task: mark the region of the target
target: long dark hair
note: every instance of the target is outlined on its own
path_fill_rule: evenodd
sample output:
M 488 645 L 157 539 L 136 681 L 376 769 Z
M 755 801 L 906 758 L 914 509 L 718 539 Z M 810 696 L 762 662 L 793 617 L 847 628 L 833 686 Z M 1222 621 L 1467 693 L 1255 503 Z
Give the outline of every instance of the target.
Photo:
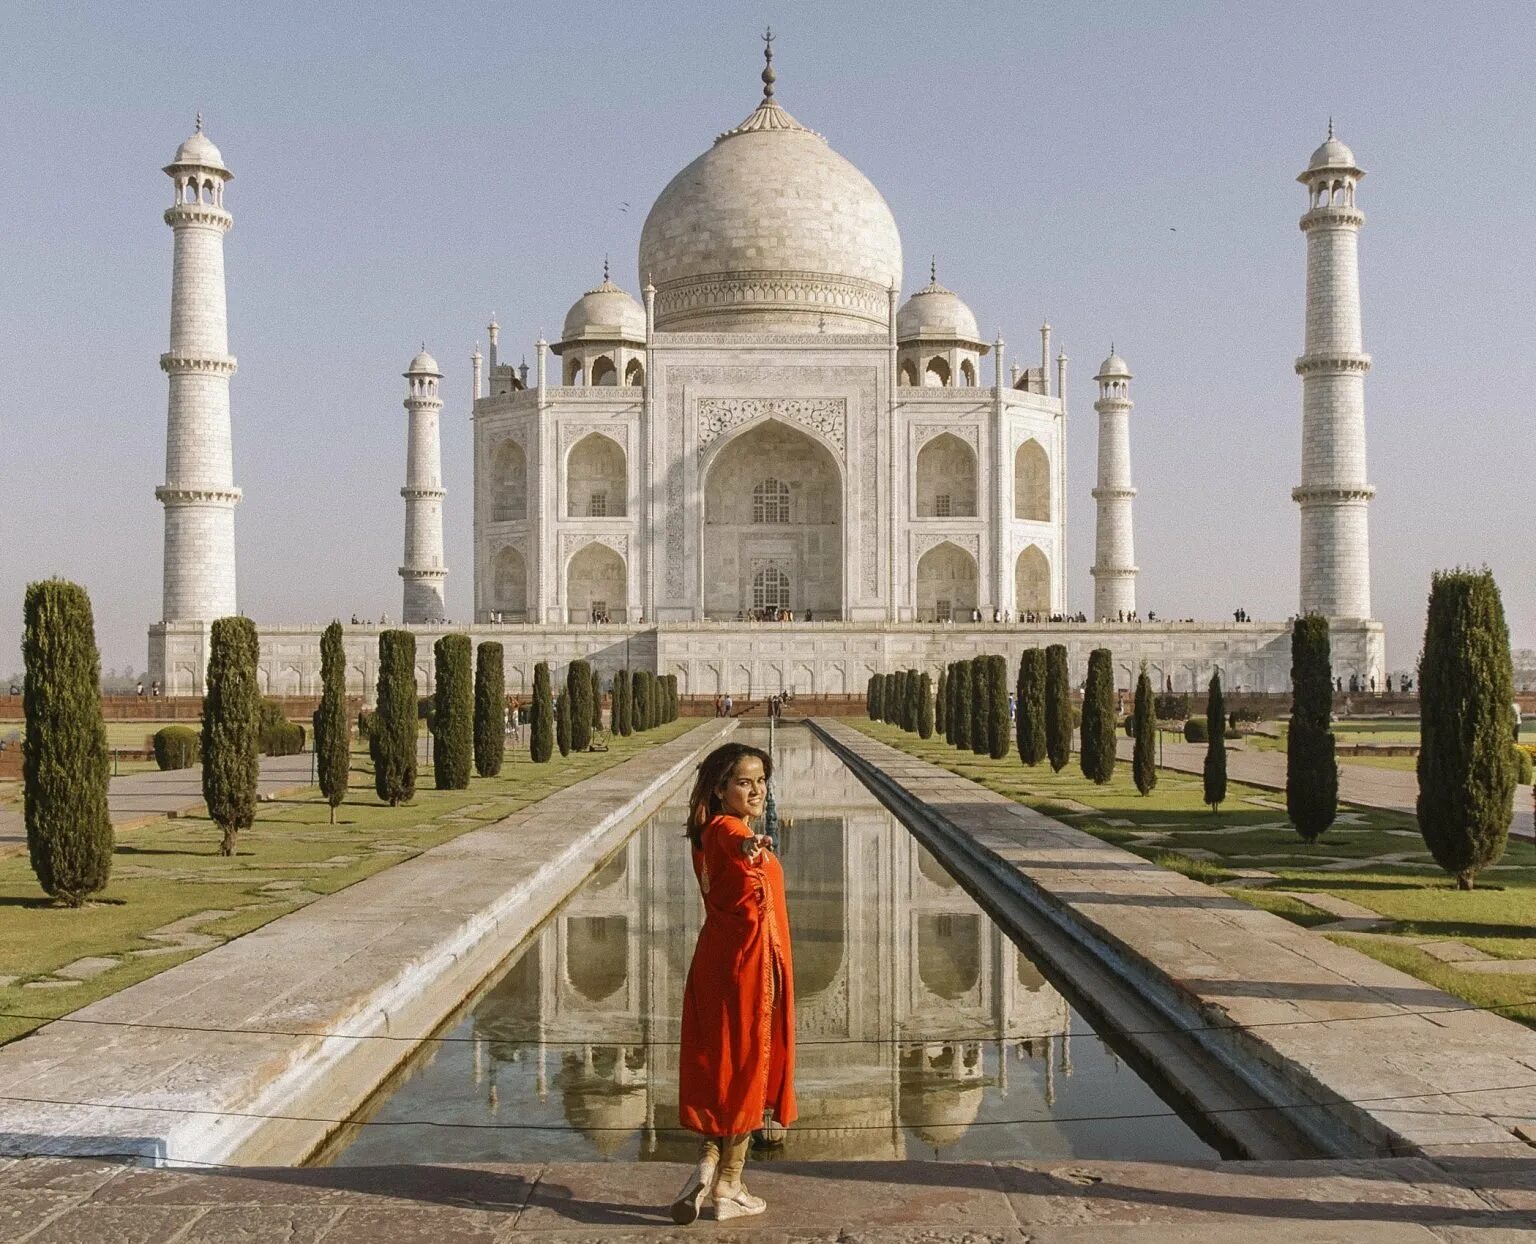
M 772 757 L 762 749 L 742 743 L 731 742 L 722 745 L 708 754 L 698 766 L 696 779 L 690 795 L 686 832 L 694 849 L 702 849 L 701 833 L 711 819 L 724 810 L 717 789 L 728 780 L 739 762 L 744 758 L 753 757 L 761 761 L 766 779 L 771 779 L 773 767 Z

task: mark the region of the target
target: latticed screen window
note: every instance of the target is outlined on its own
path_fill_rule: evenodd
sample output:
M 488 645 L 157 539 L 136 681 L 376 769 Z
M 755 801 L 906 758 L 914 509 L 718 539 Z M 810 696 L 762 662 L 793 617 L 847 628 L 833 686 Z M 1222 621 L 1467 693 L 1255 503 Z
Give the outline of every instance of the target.
M 790 522 L 789 488 L 785 483 L 771 477 L 760 481 L 753 489 L 753 510 L 752 521 L 756 524 L 786 524 Z
M 589 517 L 606 517 L 608 513 L 608 500 L 606 490 L 596 490 L 591 493 L 589 503 Z
M 952 619 L 952 602 L 948 599 L 940 599 L 936 601 L 935 616 L 936 621 L 949 623 Z
M 788 609 L 790 605 L 790 585 L 788 575 L 778 567 L 766 567 L 755 572 L 753 583 L 753 603 L 756 608 L 777 609 Z
M 952 501 L 951 494 L 945 493 L 936 494 L 935 503 L 935 514 L 939 517 L 950 517 L 952 513 Z

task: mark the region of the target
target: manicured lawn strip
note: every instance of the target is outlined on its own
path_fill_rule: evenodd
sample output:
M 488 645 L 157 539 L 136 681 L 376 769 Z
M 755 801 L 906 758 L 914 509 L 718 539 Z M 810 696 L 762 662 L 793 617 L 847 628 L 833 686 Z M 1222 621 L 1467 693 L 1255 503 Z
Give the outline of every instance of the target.
M 1480 876 L 1477 889 L 1464 893 L 1432 862 L 1411 815 L 1345 805 L 1338 821 L 1315 844 L 1305 844 L 1288 824 L 1280 794 L 1231 782 L 1228 802 L 1214 815 L 1202 805 L 1200 777 L 1161 769 L 1157 788 L 1145 798 L 1134 789 L 1129 762 L 1118 763 L 1111 783 L 1098 787 L 1083 777 L 1075 759 L 1058 774 L 1045 765 L 1028 769 L 1014 755 L 998 761 L 949 748 L 941 739 L 922 740 L 888 724 L 849 719 L 866 734 L 1150 860 L 1203 881 L 1202 870 L 1263 869 L 1278 876 L 1271 890 L 1332 894 L 1375 911 L 1391 922 L 1383 931 L 1405 940 L 1327 934 L 1479 1006 L 1514 1006 L 1504 1013 L 1536 1026 L 1536 975 L 1481 974 L 1457 969 L 1413 948 L 1411 940 L 1453 940 L 1498 959 L 1536 959 L 1536 844 L 1512 838 L 1503 858 Z M 1305 926 L 1325 925 L 1337 918 L 1260 886 L 1231 886 L 1225 892 Z
M 112 882 L 97 902 L 77 911 L 54 906 L 41 893 L 24 854 L 0 858 L 0 975 L 18 978 L 0 990 L 0 1011 L 42 1017 L 31 1019 L 0 1018 L 0 1043 L 10 1039 L 204 951 L 209 945 L 136 959 L 126 952 L 166 945 L 143 936 L 169 923 L 203 912 L 231 912 L 194 929 L 222 942 L 462 834 L 494 822 L 553 793 L 686 732 L 699 721 L 684 718 L 642 734 L 611 740 L 609 752 L 577 753 L 535 766 L 524 750 L 510 751 L 497 779 L 473 778 L 467 791 L 432 791 L 430 765 L 425 766 L 414 803 L 392 809 L 376 801 L 366 749 L 353 752 L 352 789 L 331 827 L 328 808 L 315 789 L 261 804 L 255 826 L 240 835 L 238 854 L 228 859 L 216 855 L 220 834 L 206 817 L 182 817 L 119 833 Z M 51 989 L 24 986 L 82 957 L 124 955 L 120 965 L 79 984 Z

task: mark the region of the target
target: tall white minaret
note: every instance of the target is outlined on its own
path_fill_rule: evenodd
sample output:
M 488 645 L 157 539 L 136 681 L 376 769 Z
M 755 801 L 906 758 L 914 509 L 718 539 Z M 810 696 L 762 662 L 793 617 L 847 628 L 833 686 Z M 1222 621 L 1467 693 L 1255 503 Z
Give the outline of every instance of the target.
M 237 362 L 228 352 L 223 237 L 234 221 L 223 205 L 223 189 L 233 175 L 203 131 L 200 113 L 195 133 L 180 146 L 172 163 L 163 169 L 175 186 L 173 205 L 163 213 L 174 237 L 170 345 L 159 361 L 169 380 L 165 483 L 155 489 L 165 513 L 162 620 L 166 622 L 210 621 L 237 613 L 234 510 L 242 495 L 233 483 L 229 381 Z
M 408 386 L 404 402 L 409 418 L 406 484 L 400 491 L 406 502 L 404 563 L 398 571 L 404 581 L 402 621 L 409 625 L 446 619 L 444 587 L 447 571 L 444 565 L 442 507 L 445 491 L 442 486 L 439 417 L 443 403 L 438 391 L 442 375 L 434 358 L 423 347 L 404 374 Z
M 1132 503 L 1137 491 L 1132 485 L 1129 437 L 1129 415 L 1133 404 L 1129 396 L 1130 369 L 1112 347 L 1110 356 L 1104 360 L 1098 372 L 1099 397 L 1094 406 L 1099 415 L 1097 484 L 1092 493 L 1097 509 L 1095 562 L 1091 572 L 1095 581 L 1094 619 L 1113 620 L 1130 616 L 1136 609 L 1135 585 L 1138 569 L 1135 564 L 1132 513 Z
M 1368 504 L 1376 491 L 1367 481 L 1363 382 L 1371 362 L 1362 345 L 1358 266 L 1358 231 L 1365 218 L 1355 205 L 1356 185 L 1363 174 L 1349 148 L 1334 137 L 1331 120 L 1328 136 L 1297 180 L 1308 188 L 1309 208 L 1299 221 L 1307 240 L 1307 290 L 1304 352 L 1294 365 L 1303 382 L 1302 482 L 1291 494 L 1301 508 L 1300 569 L 1300 612 L 1340 618 L 1370 618 Z

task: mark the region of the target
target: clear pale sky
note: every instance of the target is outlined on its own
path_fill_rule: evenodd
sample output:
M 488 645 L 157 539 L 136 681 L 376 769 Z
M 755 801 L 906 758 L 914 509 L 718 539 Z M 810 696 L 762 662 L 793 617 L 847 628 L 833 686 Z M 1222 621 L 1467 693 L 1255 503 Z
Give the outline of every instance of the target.
M 1535 330 L 1536 8 L 1528 3 L 621 4 L 10 3 L 0 18 L 7 59 L 0 108 L 0 674 L 18 667 L 24 584 L 57 573 L 90 588 L 105 666 L 144 668 L 147 626 L 159 617 L 166 382 L 156 363 L 168 340 L 170 159 L 199 110 L 236 177 L 225 198 L 237 224 L 227 240 L 234 418 L 240 606 L 260 622 L 399 615 L 406 415 L 400 374 L 423 339 L 446 369 L 444 431 L 449 615 L 471 618 L 469 354 L 494 308 L 512 362 L 600 277 L 605 251 L 621 284 L 636 292 L 635 248 L 647 208 L 671 176 L 756 104 L 762 25 L 774 26 L 779 101 L 868 174 L 895 211 L 907 257 L 904 293 L 926 282 L 927 259 L 1023 363 L 1037 359 L 1042 318 L 1070 358 L 1069 604 L 1091 605 L 1094 371 L 1113 340 L 1134 369 L 1132 439 L 1140 606 L 1166 616 L 1285 618 L 1296 609 L 1300 402 L 1304 191 L 1294 180 L 1333 118 L 1365 169 L 1361 255 L 1366 349 L 1374 604 L 1395 670 L 1414 663 L 1432 569 L 1486 563 L 1498 577 L 1516 644 L 1536 644 L 1536 526 L 1531 520 Z

